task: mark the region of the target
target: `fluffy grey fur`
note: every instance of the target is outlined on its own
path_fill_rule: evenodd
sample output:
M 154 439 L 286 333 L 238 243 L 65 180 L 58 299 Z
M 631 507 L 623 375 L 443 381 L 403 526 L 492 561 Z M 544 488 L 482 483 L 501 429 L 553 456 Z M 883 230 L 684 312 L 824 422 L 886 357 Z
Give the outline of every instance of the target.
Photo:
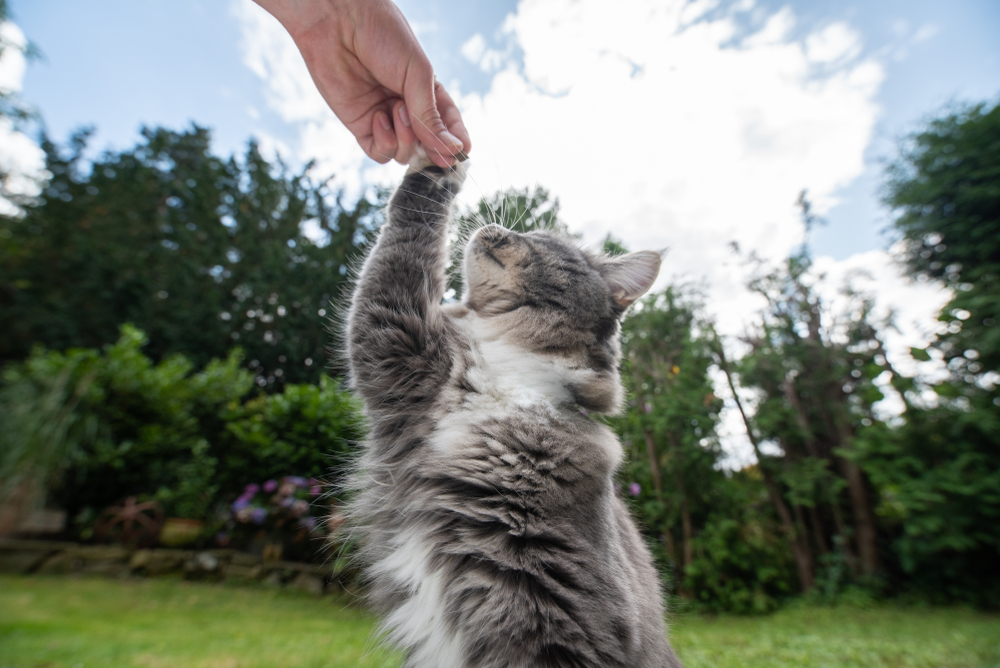
M 348 513 L 359 536 L 373 602 L 384 615 L 386 633 L 406 651 L 408 666 L 433 668 L 656 667 L 680 665 L 667 640 L 659 580 L 649 554 L 623 502 L 614 494 L 612 477 L 623 455 L 612 431 L 589 415 L 618 410 L 622 393 L 618 374 L 619 322 L 629 304 L 649 288 L 659 271 L 659 255 L 647 251 L 610 259 L 588 254 L 571 242 L 549 233 L 519 234 L 491 224 L 477 231 L 465 250 L 463 303 L 442 306 L 451 202 L 464 177 L 463 165 L 445 171 L 424 161 L 410 169 L 389 203 L 386 222 L 359 276 L 349 315 L 347 343 L 353 388 L 363 397 L 372 429 L 353 482 L 357 495 Z

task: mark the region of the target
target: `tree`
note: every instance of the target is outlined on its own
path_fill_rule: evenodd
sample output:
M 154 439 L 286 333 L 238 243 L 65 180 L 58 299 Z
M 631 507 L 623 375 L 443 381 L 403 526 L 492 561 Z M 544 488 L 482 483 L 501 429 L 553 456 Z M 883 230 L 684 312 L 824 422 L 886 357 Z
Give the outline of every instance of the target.
M 810 273 L 811 261 L 805 250 L 791 256 L 781 268 L 759 272 L 749 286 L 768 301 L 755 330 L 745 338 L 752 350 L 731 370 L 722 358 L 736 398 L 735 371 L 744 387 L 756 389 L 759 399 L 753 417 L 743 414 L 763 474 L 784 527 L 792 542 L 804 591 L 812 587 L 818 560 L 815 555 L 841 554 L 856 576 L 872 577 L 880 571 L 878 531 L 872 487 L 859 463 L 858 434 L 881 422 L 872 406 L 885 396 L 873 380 L 887 371 L 897 384 L 902 382 L 887 360 L 879 332 L 881 325 L 873 321 L 871 299 L 844 288 L 851 305 L 840 314 L 833 313 L 816 293 Z M 778 454 L 763 453 L 760 442 L 770 442 L 778 447 Z
M 640 481 L 640 501 L 649 529 L 658 535 L 681 581 L 694 558 L 693 544 L 695 525 L 703 523 L 709 505 L 712 486 L 704 482 L 717 476 L 716 467 L 722 454 L 714 432 L 722 402 L 714 395 L 708 369 L 713 363 L 707 325 L 698 317 L 700 306 L 691 292 L 672 286 L 661 292 L 646 297 L 626 320 L 623 329 L 623 376 L 631 401 L 631 407 L 620 426 L 631 453 L 629 473 L 633 480 Z
M 703 314 L 699 296 L 691 287 L 673 286 L 645 298 L 624 322 L 622 378 L 630 400 L 626 414 L 613 420 L 628 452 L 623 474 L 629 496 L 633 497 L 640 522 L 651 538 L 655 554 L 673 576 L 676 591 L 706 610 L 750 613 L 775 609 L 789 592 L 793 580 L 787 548 L 769 504 L 757 470 L 726 472 L 722 466 L 723 453 L 716 432 L 722 403 L 713 390 L 711 370 L 715 363 L 716 336 Z M 604 244 L 607 252 L 623 252 L 621 245 L 608 238 Z
M 295 175 L 284 165 L 267 161 L 252 141 L 243 157 L 223 159 L 211 154 L 209 130 L 195 126 L 184 132 L 143 129 L 143 141 L 129 151 L 107 153 L 89 165 L 82 159 L 89 133 L 76 133 L 66 151 L 46 139 L 43 144 L 51 177 L 37 203 L 27 207 L 23 217 L 0 218 L 0 318 L 10 325 L 0 345 L 0 362 L 22 359 L 35 343 L 59 350 L 75 347 L 96 348 L 115 340 L 120 324 L 132 322 L 149 334 L 148 354 L 156 360 L 180 352 L 198 366 L 240 344 L 261 386 L 280 387 L 285 382 L 316 382 L 324 365 L 328 340 L 327 319 L 351 264 L 380 220 L 378 205 L 364 198 L 352 209 L 343 206 L 325 182 L 312 181 L 308 169 Z
M 959 376 L 973 382 L 988 371 L 1000 371 L 1000 231 L 1000 105 L 977 104 L 930 121 L 924 129 L 912 135 L 902 147 L 899 159 L 889 168 L 884 201 L 895 211 L 894 229 L 902 236 L 902 258 L 910 275 L 939 281 L 955 292 L 938 319 L 948 327 L 935 344 Z
M 902 145 L 900 158 L 888 169 L 885 200 L 897 214 L 893 225 L 902 238 L 902 258 L 910 275 L 939 282 L 954 292 L 938 319 L 945 327 L 930 346 L 940 352 L 951 374 L 947 379 L 920 383 L 902 380 L 897 388 L 907 402 L 902 424 L 861 438 L 861 463 L 880 491 L 879 513 L 897 559 L 895 576 L 901 588 L 915 589 L 935 601 L 966 601 L 995 608 L 1000 597 L 1000 582 L 994 566 L 1000 555 L 1000 413 L 995 375 L 1000 369 L 1000 179 L 1000 105 L 977 104 L 932 120 Z M 919 391 L 934 398 L 926 406 L 914 405 Z M 914 357 L 930 360 L 929 350 L 913 350 Z

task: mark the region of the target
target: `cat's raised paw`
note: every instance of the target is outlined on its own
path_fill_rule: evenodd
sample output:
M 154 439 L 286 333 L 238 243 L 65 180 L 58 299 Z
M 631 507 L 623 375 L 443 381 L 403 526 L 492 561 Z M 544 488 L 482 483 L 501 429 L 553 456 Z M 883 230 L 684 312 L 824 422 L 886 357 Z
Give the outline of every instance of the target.
M 423 173 L 437 180 L 443 180 L 456 190 L 464 181 L 466 173 L 466 161 L 468 157 L 463 151 L 457 157 L 458 161 L 451 168 L 443 168 L 438 166 L 429 158 L 425 148 L 418 144 L 408 164 L 407 174 L 414 173 Z

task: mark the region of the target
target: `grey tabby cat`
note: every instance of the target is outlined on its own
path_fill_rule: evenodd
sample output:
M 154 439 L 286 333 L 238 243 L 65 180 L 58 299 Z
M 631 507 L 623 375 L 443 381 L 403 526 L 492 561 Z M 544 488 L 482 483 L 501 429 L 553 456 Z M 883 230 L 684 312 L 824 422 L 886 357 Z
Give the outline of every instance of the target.
M 347 344 L 353 388 L 363 397 L 372 429 L 354 478 L 356 498 L 348 512 L 359 536 L 373 603 L 383 613 L 387 636 L 406 651 L 407 665 L 416 668 L 659 667 L 680 665 L 666 638 L 660 584 L 650 555 L 611 481 L 624 453 L 613 432 L 587 414 L 616 412 L 621 401 L 619 323 L 629 305 L 651 287 L 660 267 L 660 255 L 648 251 L 608 259 L 583 252 L 573 243 L 547 232 L 520 234 L 492 224 L 480 228 L 465 251 L 463 303 L 443 305 L 450 205 L 464 178 L 464 164 L 446 171 L 418 158 L 388 205 L 386 222 L 360 274 L 349 314 Z

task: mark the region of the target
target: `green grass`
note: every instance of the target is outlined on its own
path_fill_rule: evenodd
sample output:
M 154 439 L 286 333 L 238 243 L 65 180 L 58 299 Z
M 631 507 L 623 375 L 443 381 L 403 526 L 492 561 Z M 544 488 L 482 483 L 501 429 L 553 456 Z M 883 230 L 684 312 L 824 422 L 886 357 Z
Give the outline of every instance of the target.
M 395 666 L 399 664 L 372 640 L 374 618 L 334 597 L 315 598 L 302 594 L 258 588 L 192 583 L 162 579 L 130 580 L 124 581 L 35 576 L 23 577 L 0 576 L 0 668 L 332 668 L 362 666 Z
M 398 666 L 398 658 L 377 649 L 372 637 L 374 618 L 334 597 L 316 598 L 289 592 L 164 580 L 111 580 L 32 576 L 24 577 L 1 576 L 0 581 L 0 668 L 332 668 L 342 666 Z M 687 668 L 770 667 L 822 668 L 871 667 L 911 668 L 1000 668 L 1000 616 L 959 609 L 879 607 L 863 610 L 851 608 L 792 608 L 767 617 L 704 617 L 693 614 L 676 615 L 672 621 L 672 640 Z
M 948 608 L 907 608 L 879 606 L 867 609 L 847 608 L 789 608 L 765 617 L 703 617 L 683 614 L 672 619 L 671 639 L 686 668 L 856 668 L 1000 668 L 1000 616 Z

